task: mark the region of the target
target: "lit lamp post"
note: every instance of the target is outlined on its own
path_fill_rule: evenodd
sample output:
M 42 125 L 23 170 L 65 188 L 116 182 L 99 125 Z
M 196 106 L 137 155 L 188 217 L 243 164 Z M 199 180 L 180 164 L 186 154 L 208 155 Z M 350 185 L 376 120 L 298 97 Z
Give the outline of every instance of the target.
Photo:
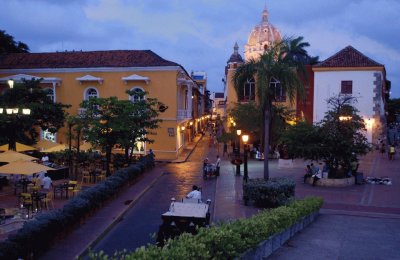
M 30 115 L 32 111 L 28 108 L 23 108 L 13 107 L 16 103 L 15 97 L 16 96 L 12 95 L 12 102 L 11 107 L 5 106 L 7 107 L 1 108 L 0 109 L 0 114 L 5 114 L 6 118 L 7 117 L 6 121 L 8 130 L 8 140 L 9 150 L 16 150 L 16 133 L 15 131 L 16 127 L 16 123 L 19 117 L 19 115 Z M 10 91 L 13 91 L 14 83 L 15 82 L 11 79 L 7 81 L 7 82 L 10 88 Z
M 236 156 L 238 160 L 237 159 L 236 168 L 236 175 L 239 176 L 240 176 L 240 162 L 241 164 L 240 159 L 240 140 L 241 130 L 237 129 L 239 130 L 236 130 L 236 132 L 238 136 L 239 141 L 236 149 Z
M 242 140 L 244 144 L 244 176 L 243 178 L 246 183 L 248 180 L 248 166 L 247 162 L 248 156 L 248 150 L 247 143 L 249 139 L 249 135 L 242 135 Z
M 240 136 L 242 132 L 239 128 L 237 131 L 236 129 L 236 132 L 238 136 L 238 141 L 239 139 L 237 150 L 237 155 L 240 155 Z

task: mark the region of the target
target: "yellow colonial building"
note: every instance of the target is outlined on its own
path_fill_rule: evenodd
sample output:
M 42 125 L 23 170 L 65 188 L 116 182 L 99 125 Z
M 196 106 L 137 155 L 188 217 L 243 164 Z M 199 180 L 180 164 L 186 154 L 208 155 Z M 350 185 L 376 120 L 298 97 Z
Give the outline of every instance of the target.
M 71 105 L 67 112 L 72 115 L 79 114 L 79 103 L 91 97 L 99 97 L 103 98 L 114 96 L 120 99 L 129 99 L 135 101 L 138 97 L 125 94 L 126 90 L 138 89 L 148 92 L 148 97 L 155 98 L 169 107 L 158 116 L 162 121 L 154 136 L 149 137 L 156 141 L 151 144 L 142 144 L 135 153 L 144 154 L 151 148 L 156 153 L 157 159 L 176 159 L 190 137 L 198 130 L 189 134 L 187 126 L 196 125 L 204 115 L 204 106 L 199 105 L 204 92 L 181 65 L 171 61 L 166 60 L 149 50 L 112 50 L 110 51 L 93 51 L 85 52 L 81 51 L 42 53 L 26 53 L 4 54 L 0 55 L 0 87 L 4 88 L 10 79 L 19 82 L 23 79 L 42 78 L 41 86 L 48 91 L 48 95 L 55 101 Z M 42 139 L 52 139 L 57 142 L 67 143 L 66 135 L 67 131 L 64 127 L 54 136 L 42 130 Z M 194 107 L 192 101 L 195 95 L 196 104 Z

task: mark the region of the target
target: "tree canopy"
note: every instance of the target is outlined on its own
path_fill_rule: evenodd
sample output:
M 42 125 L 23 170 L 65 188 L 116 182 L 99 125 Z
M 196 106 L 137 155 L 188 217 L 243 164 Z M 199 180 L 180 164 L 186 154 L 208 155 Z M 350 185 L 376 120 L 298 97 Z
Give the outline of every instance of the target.
M 0 97 L 0 106 L 3 108 L 19 108 L 18 113 L 9 115 L 4 111 L 0 116 L 0 138 L 1 142 L 7 142 L 11 145 L 15 144 L 15 141 L 21 141 L 28 144 L 33 144 L 39 135 L 38 129 L 46 130 L 53 133 L 57 132 L 63 125 L 65 120 L 65 108 L 70 106 L 56 102 L 55 104 L 46 91 L 40 88 L 40 80 L 33 79 L 28 81 L 24 80 L 20 83 L 14 84 L 13 89 L 6 89 Z M 27 108 L 31 110 L 30 115 L 23 115 L 21 112 L 22 108 Z
M 136 149 L 139 142 L 154 142 L 149 138 L 149 134 L 152 134 L 151 130 L 157 128 L 160 121 L 157 117 L 159 113 L 157 109 L 160 103 L 155 99 L 148 98 L 133 102 L 129 100 L 119 100 L 115 97 L 107 98 L 93 98 L 82 102 L 80 106 L 84 109 L 80 116 L 84 125 L 83 138 L 96 146 L 102 147 L 106 153 L 107 163 L 107 170 L 109 173 L 108 167 L 113 146 L 118 144 L 125 148 L 125 153 L 128 157 L 128 150 L 132 151 Z M 128 90 L 127 94 L 145 95 L 145 92 L 137 93 L 132 93 Z
M 25 53 L 29 52 L 29 48 L 27 44 L 24 43 L 19 41 L 17 43 L 14 39 L 14 37 L 8 34 L 3 30 L 0 30 L 0 54 L 5 53 Z
M 315 125 L 304 123 L 297 124 L 289 128 L 284 134 L 283 140 L 287 147 L 292 158 L 300 158 L 312 160 L 321 160 L 325 162 L 330 170 L 329 177 L 344 177 L 350 168 L 351 161 L 357 159 L 357 156 L 366 154 L 370 150 L 370 146 L 365 135 L 365 123 L 361 116 L 358 115 L 358 110 L 351 104 L 356 101 L 355 97 L 339 95 L 331 98 L 327 101 L 330 107 L 323 120 Z

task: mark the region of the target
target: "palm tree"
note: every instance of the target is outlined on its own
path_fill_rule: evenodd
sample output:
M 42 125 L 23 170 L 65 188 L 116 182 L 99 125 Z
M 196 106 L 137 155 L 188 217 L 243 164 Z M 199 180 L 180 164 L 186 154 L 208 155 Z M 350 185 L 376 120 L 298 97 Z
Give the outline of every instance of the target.
M 296 53 L 301 53 L 307 55 L 307 53 L 299 52 L 302 47 L 308 47 L 307 42 L 300 45 L 301 39 L 295 43 L 290 40 L 284 40 L 276 44 L 266 48 L 263 54 L 256 60 L 252 59 L 247 62 L 238 68 L 235 73 L 233 79 L 236 92 L 239 93 L 248 79 L 254 77 L 256 84 L 256 93 L 263 112 L 264 126 L 264 154 L 266 159 L 264 161 L 264 179 L 269 180 L 269 170 L 267 156 L 269 153 L 269 143 L 272 103 L 275 99 L 275 84 L 272 85 L 269 83 L 278 81 L 282 89 L 291 102 L 295 101 L 296 94 L 302 95 L 304 88 L 300 75 L 303 72 L 300 69 L 302 62 L 294 61 L 289 54 L 288 50 L 292 50 L 292 47 L 297 45 Z

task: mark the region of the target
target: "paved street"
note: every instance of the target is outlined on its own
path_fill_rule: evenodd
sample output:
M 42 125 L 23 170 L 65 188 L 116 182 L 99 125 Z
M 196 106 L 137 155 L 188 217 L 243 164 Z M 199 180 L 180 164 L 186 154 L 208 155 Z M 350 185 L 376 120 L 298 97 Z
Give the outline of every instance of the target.
M 114 226 L 96 245 L 92 250 L 97 251 L 102 250 L 111 256 L 116 250 L 126 249 L 131 251 L 148 243 L 154 243 L 155 241 L 151 234 L 156 233 L 161 223 L 161 214 L 166 212 L 169 206 L 171 198 L 174 197 L 178 200 L 184 197 L 191 189 L 193 184 L 201 186 L 203 199 L 210 199 L 214 202 L 215 188 L 215 179 L 203 180 L 202 175 L 202 161 L 208 154 L 207 140 L 201 140 L 198 145 L 195 152 L 189 157 L 187 162 L 181 163 L 169 164 L 162 166 L 164 173 L 147 193 L 143 195 L 139 201 L 124 215 L 123 219 Z

